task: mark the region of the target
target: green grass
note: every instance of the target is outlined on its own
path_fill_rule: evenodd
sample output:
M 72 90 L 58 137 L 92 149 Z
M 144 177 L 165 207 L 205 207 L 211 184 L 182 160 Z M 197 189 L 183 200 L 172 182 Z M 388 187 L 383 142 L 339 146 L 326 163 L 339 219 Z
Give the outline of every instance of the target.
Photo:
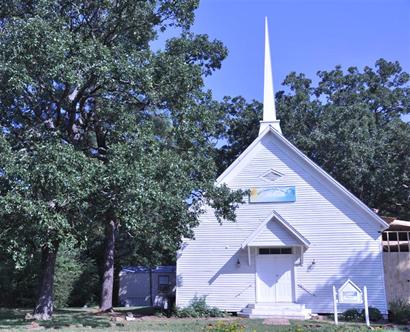
M 106 315 L 99 315 L 96 309 L 80 309 L 70 308 L 56 311 L 51 321 L 40 321 L 31 326 L 31 322 L 24 319 L 25 315 L 31 310 L 17 309 L 0 309 L 0 332 L 5 331 L 35 331 L 39 330 L 48 331 L 56 329 L 66 332 L 95 331 L 162 331 L 166 332 L 171 331 L 179 332 L 212 331 L 212 327 L 221 319 L 188 319 L 170 318 L 154 316 L 154 311 L 149 308 L 119 308 L 116 312 L 116 318 Z M 334 332 L 367 331 L 367 328 L 362 324 L 350 324 L 346 323 L 336 327 L 330 322 L 306 321 L 291 321 L 291 326 L 275 326 L 263 324 L 263 320 L 254 320 L 231 317 L 224 320 L 231 322 L 235 322 L 243 327 L 243 331 L 255 332 L 288 332 L 292 331 L 297 332 L 325 331 Z M 137 317 L 137 321 L 124 321 L 125 312 L 132 312 Z M 377 331 L 402 331 L 399 329 L 385 328 L 379 327 Z

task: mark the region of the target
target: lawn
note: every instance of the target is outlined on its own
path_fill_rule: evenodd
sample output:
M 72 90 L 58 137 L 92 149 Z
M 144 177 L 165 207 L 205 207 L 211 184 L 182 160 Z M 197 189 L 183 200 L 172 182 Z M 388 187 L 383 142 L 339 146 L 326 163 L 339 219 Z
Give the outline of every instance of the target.
M 322 331 L 338 331 L 342 332 L 355 331 L 367 331 L 367 328 L 362 324 L 350 324 L 346 323 L 336 327 L 329 322 L 319 321 L 292 321 L 286 326 L 270 325 L 269 321 L 245 319 L 234 317 L 220 319 L 168 318 L 160 316 L 155 316 L 149 308 L 130 309 L 121 308 L 112 315 L 104 315 L 98 314 L 96 309 L 76 309 L 72 308 L 56 311 L 53 320 L 41 322 L 33 322 L 25 320 L 25 315 L 30 312 L 29 310 L 17 309 L 12 310 L 8 309 L 0 309 L 0 331 L 48 331 L 56 329 L 67 332 L 72 331 L 78 332 L 83 331 L 173 331 L 177 332 L 210 331 L 227 331 L 231 332 L 242 331 L 266 331 L 280 332 L 293 331 L 297 332 Z M 216 330 L 215 328 L 221 324 L 235 324 L 242 328 L 235 330 Z M 405 331 L 405 329 L 391 326 L 375 326 L 378 331 Z M 125 316 L 126 312 L 133 312 L 136 319 L 132 321 L 125 320 Z

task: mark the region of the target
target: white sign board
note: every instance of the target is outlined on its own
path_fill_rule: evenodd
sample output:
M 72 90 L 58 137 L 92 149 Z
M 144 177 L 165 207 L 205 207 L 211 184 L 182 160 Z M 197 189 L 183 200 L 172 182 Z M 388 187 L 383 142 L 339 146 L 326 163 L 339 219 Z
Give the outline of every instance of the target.
M 338 301 L 339 303 L 352 304 L 359 304 L 363 303 L 363 295 L 361 289 L 356 285 L 349 279 L 338 289 Z
M 335 285 L 333 288 L 333 293 L 334 315 L 334 320 L 336 325 L 338 325 L 338 303 L 353 304 L 359 304 L 363 303 L 363 296 L 364 298 L 364 304 L 366 325 L 370 328 L 370 323 L 368 305 L 367 292 L 367 288 L 368 287 L 364 286 L 363 291 L 363 294 L 360 288 L 349 279 L 336 291 Z

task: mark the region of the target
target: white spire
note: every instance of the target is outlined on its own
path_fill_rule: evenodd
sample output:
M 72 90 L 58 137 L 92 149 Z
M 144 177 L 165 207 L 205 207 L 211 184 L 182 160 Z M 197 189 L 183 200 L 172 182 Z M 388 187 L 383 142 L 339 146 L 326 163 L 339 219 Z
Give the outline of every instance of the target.
M 264 89 L 263 112 L 263 121 L 261 121 L 260 129 L 259 133 L 261 133 L 267 126 L 271 125 L 275 129 L 281 133 L 281 129 L 279 124 L 279 120 L 276 119 L 276 114 L 273 83 L 271 59 L 269 39 L 268 26 L 268 20 L 265 16 L 265 44 L 264 67 Z

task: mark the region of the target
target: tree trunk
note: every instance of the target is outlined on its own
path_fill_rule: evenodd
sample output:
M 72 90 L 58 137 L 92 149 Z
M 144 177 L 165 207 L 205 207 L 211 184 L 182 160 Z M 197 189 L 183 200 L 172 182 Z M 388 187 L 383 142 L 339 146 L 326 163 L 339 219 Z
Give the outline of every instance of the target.
M 33 314 L 36 319 L 41 320 L 47 320 L 51 319 L 53 312 L 53 291 L 54 275 L 56 259 L 59 244 L 55 243 L 53 247 L 51 248 L 47 246 L 42 249 L 42 267 L 39 291 L 35 308 Z
M 113 292 L 114 296 L 113 297 L 113 305 L 114 307 L 119 306 L 118 296 L 119 292 L 119 274 L 121 270 L 121 266 L 119 261 L 118 252 L 116 254 L 114 268 L 114 273 Z
M 105 235 L 105 243 L 104 264 L 104 268 L 102 284 L 101 300 L 100 305 L 100 310 L 106 312 L 112 310 L 113 287 L 114 281 L 114 262 L 115 240 L 115 234 L 116 226 L 114 220 L 110 220 L 105 227 L 106 234 Z

